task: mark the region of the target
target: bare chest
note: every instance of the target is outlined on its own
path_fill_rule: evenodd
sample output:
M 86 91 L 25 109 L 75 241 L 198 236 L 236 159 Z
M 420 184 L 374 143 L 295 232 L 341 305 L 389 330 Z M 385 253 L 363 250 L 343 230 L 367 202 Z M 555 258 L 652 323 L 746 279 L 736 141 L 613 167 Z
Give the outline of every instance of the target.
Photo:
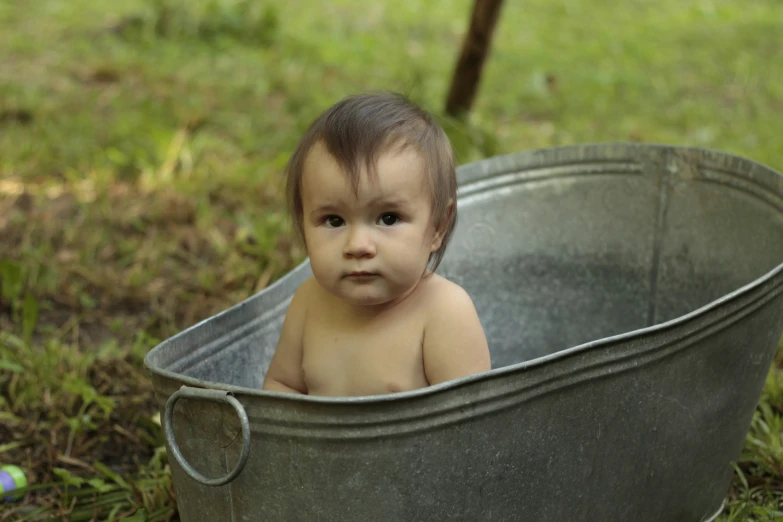
M 415 313 L 367 321 L 352 320 L 327 311 L 316 314 L 308 314 L 303 341 L 303 370 L 305 382 L 311 395 L 349 396 L 385 394 L 422 388 L 428 385 L 425 375 L 422 356 L 423 322 Z

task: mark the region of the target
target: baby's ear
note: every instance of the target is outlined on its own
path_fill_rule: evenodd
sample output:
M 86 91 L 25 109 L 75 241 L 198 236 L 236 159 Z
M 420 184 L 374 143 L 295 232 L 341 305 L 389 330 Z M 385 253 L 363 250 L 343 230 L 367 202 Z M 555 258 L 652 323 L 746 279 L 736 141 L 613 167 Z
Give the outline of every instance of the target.
M 448 204 L 445 218 L 438 223 L 433 238 L 430 251 L 433 252 L 437 251 L 442 245 L 443 239 L 448 227 L 452 220 L 454 211 L 454 201 L 450 199 Z

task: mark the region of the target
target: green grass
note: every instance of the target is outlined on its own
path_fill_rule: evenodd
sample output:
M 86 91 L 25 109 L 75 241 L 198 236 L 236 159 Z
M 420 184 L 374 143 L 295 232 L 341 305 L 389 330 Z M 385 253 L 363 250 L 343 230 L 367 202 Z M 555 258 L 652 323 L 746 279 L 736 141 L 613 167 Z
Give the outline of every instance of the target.
M 470 0 L 362 1 L 358 0 L 263 2 L 247 0 L 118 0 L 114 2 L 43 0 L 22 3 L 0 0 L 0 296 L 0 462 L 20 464 L 37 487 L 25 500 L 0 509 L 0 518 L 92 520 L 138 514 L 137 520 L 177 517 L 152 391 L 140 359 L 154 343 L 257 292 L 302 260 L 303 252 L 291 240 L 283 212 L 280 171 L 302 131 L 316 114 L 347 93 L 376 88 L 400 90 L 440 116 L 463 163 L 495 154 L 570 143 L 630 140 L 704 146 L 744 155 L 782 170 L 780 115 L 783 111 L 783 63 L 777 56 L 783 5 L 777 0 L 675 0 L 611 2 L 607 0 L 537 0 L 506 2 L 474 110 L 467 122 L 452 121 L 441 113 L 470 8 Z M 763 521 L 783 518 L 783 374 L 780 356 L 771 372 L 739 462 L 722 521 Z

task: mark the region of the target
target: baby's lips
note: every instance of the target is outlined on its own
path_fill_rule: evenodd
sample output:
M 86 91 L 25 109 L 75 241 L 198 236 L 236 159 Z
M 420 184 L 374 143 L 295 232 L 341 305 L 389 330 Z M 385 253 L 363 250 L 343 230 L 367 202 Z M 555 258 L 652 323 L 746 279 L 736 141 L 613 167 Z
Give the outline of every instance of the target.
M 380 276 L 380 274 L 376 272 L 361 271 L 359 272 L 350 272 L 345 274 L 344 276 L 345 278 L 362 277 L 376 277 Z

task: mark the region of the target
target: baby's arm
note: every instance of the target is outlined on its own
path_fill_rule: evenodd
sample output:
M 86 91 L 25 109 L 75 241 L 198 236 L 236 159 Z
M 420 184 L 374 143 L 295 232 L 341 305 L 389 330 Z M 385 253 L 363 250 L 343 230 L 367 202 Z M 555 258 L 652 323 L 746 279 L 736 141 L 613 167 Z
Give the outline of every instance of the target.
M 306 298 L 303 294 L 307 293 L 306 282 L 297 290 L 287 311 L 276 350 L 264 379 L 263 390 L 293 393 L 307 394 L 307 388 L 303 378 L 302 366 L 303 350 L 303 335 L 306 312 Z
M 439 383 L 491 369 L 490 355 L 484 332 L 472 301 L 467 292 L 456 284 L 449 283 L 437 297 L 436 304 L 429 315 L 424 334 L 423 351 L 425 374 L 430 386 Z

